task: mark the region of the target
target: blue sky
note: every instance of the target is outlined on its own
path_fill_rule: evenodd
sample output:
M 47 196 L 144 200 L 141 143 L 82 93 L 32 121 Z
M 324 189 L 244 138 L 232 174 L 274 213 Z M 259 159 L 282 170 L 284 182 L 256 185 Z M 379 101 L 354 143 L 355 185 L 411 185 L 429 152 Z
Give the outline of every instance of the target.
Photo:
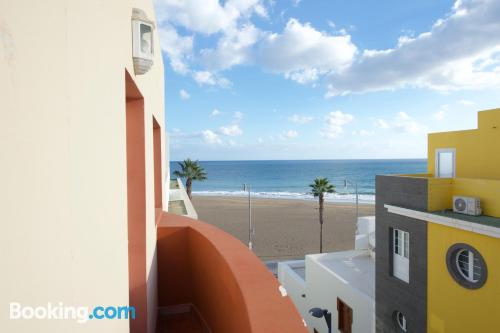
M 426 134 L 430 132 L 475 128 L 477 110 L 500 107 L 500 1 L 490 0 L 445 1 L 441 0 L 400 1 L 332 0 L 275 0 L 155 0 L 166 77 L 165 108 L 172 160 L 190 158 L 204 160 L 392 158 L 421 158 L 426 156 Z

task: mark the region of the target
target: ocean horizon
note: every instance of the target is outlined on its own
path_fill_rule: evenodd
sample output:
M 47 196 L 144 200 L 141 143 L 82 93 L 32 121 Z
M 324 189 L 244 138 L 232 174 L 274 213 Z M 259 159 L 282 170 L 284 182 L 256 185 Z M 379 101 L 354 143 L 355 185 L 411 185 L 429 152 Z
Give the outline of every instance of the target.
M 248 195 L 242 188 L 242 184 L 249 184 L 253 198 L 291 199 L 300 200 L 316 200 L 310 193 L 309 185 L 317 177 L 327 177 L 335 187 L 336 193 L 325 195 L 326 202 L 355 202 L 355 189 L 352 183 L 357 183 L 360 203 L 375 204 L 375 176 L 385 174 L 404 174 L 425 173 L 427 169 L 427 159 L 344 159 L 342 160 L 250 160 L 228 161 L 199 161 L 200 165 L 204 168 L 208 176 L 207 180 L 200 182 L 193 182 L 193 195 L 200 196 L 244 197 Z M 170 168 L 172 176 L 174 171 L 179 169 L 177 161 L 170 161 Z M 350 183 L 345 189 L 343 180 L 347 178 Z

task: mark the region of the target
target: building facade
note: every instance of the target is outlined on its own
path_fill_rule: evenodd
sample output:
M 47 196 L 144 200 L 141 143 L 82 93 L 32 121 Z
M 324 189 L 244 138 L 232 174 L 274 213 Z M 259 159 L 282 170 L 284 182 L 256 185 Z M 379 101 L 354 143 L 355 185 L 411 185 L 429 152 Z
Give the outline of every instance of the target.
M 498 298 L 500 294 L 500 264 L 495 254 L 500 252 L 500 157 L 498 145 L 500 140 L 500 109 L 478 112 L 478 129 L 472 130 L 429 134 L 428 174 L 415 175 L 379 176 L 376 181 L 377 257 L 376 282 L 376 320 L 377 332 L 492 332 L 497 332 L 500 325 Z M 462 213 L 463 209 L 472 215 Z
M 375 247 L 374 240 L 375 218 L 371 217 L 358 217 L 357 226 L 358 233 L 355 238 L 355 249 L 330 253 L 306 255 L 305 260 L 286 261 L 278 263 L 278 279 L 286 289 L 307 324 L 310 333 L 320 332 L 351 333 L 370 333 L 375 332 L 375 255 L 373 251 Z M 327 310 L 331 315 L 331 328 L 329 331 L 325 317 L 317 318 L 309 310 L 317 308 Z
M 0 1 L 0 128 L 2 159 L 0 166 L 1 207 L 0 259 L 3 269 L 0 279 L 0 328 L 6 332 L 117 332 L 150 333 L 175 329 L 175 315 L 192 314 L 198 322 L 198 331 L 231 332 L 305 332 L 302 320 L 289 298 L 281 296 L 278 283 L 254 255 L 242 244 L 221 230 L 179 215 L 196 216 L 187 197 L 174 191 L 175 201 L 186 201 L 178 216 L 169 211 L 169 164 L 164 103 L 164 71 L 153 4 L 150 0 L 74 1 L 52 0 L 42 1 Z M 7 309 L 14 303 L 27 307 L 43 308 L 51 305 L 92 309 L 101 306 L 134 306 L 136 319 L 92 320 L 88 318 L 13 318 Z

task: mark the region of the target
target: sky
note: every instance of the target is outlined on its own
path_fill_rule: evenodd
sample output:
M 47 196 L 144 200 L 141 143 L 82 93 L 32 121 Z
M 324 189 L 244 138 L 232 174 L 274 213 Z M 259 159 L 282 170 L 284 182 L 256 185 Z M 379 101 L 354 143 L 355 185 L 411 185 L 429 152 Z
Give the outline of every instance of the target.
M 171 160 L 193 159 L 206 160 L 331 159 L 426 158 L 427 133 L 475 128 L 477 124 L 477 111 L 500 107 L 500 0 L 425 0 L 411 1 L 389 0 L 154 0 L 165 71 L 165 110 Z

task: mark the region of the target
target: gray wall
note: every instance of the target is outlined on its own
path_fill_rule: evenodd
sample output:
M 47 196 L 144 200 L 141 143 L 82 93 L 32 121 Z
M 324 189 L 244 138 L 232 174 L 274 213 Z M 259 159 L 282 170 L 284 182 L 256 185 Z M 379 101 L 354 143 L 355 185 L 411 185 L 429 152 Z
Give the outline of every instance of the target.
M 397 310 L 405 314 L 407 321 L 407 332 L 422 333 L 426 332 L 427 318 L 427 222 L 405 217 L 387 212 L 384 203 L 412 209 L 427 210 L 427 179 L 390 176 L 376 176 L 376 316 L 376 331 L 385 333 L 398 332 L 395 328 L 393 317 L 393 312 Z M 402 281 L 392 275 L 392 228 L 397 228 L 409 232 L 410 236 L 409 251 L 409 284 Z

